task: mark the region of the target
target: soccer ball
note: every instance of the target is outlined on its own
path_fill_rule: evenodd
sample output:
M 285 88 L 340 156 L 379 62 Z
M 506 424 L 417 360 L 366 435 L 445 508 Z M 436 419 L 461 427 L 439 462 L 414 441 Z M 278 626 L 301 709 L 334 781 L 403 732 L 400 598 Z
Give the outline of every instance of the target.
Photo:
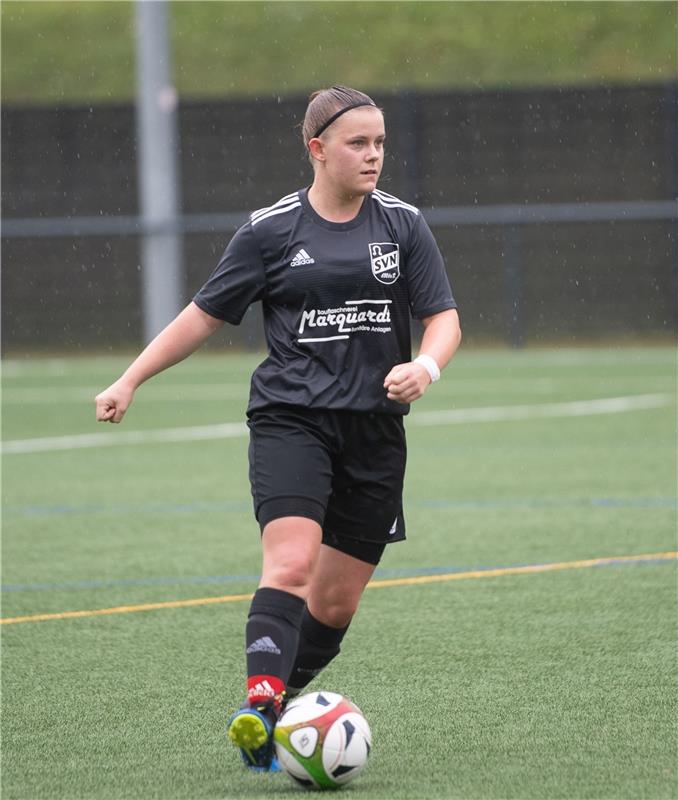
M 371 747 L 371 731 L 363 714 L 354 704 L 340 694 L 322 691 L 301 695 L 289 703 L 276 725 L 274 732 L 275 749 L 281 769 L 300 784 L 308 788 L 338 788 L 353 780 L 365 766 Z

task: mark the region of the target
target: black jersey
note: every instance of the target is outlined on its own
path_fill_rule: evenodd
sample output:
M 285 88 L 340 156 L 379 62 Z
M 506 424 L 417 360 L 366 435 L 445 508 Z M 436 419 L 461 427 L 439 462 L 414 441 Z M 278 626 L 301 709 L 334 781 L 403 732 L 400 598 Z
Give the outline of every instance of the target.
M 378 189 L 366 196 L 357 217 L 346 223 L 333 223 L 315 213 L 304 189 L 286 196 L 272 206 L 254 212 L 247 223 L 237 231 L 211 277 L 194 297 L 194 302 L 209 315 L 238 325 L 250 304 L 261 299 L 269 355 L 253 373 L 248 413 L 267 406 L 282 404 L 324 409 L 405 414 L 410 407 L 387 399 L 383 381 L 391 366 L 411 360 L 410 317 L 422 318 L 456 307 L 439 250 L 430 230 L 418 209 Z

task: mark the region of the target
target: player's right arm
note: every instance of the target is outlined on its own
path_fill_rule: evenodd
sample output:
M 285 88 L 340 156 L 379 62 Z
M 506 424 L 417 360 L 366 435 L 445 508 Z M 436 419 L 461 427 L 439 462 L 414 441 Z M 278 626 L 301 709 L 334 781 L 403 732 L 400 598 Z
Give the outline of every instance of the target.
M 140 385 L 154 375 L 181 361 L 190 355 L 218 329 L 223 325 L 223 321 L 207 314 L 192 301 L 165 329 L 154 338 L 117 381 L 95 397 L 97 421 L 104 422 L 119 423 L 133 399 L 134 393 Z

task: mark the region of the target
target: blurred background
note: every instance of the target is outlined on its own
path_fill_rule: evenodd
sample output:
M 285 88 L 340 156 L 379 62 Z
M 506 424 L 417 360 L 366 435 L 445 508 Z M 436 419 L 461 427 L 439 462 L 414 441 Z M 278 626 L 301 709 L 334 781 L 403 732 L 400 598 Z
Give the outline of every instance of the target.
M 309 92 L 340 82 L 365 90 L 386 110 L 388 150 L 381 188 L 421 207 L 438 238 L 461 311 L 466 345 L 506 344 L 511 346 L 673 341 L 678 328 L 678 4 L 671 2 L 69 2 L 2 2 L 2 165 L 3 347 L 6 354 L 116 351 L 137 348 L 190 299 L 214 267 L 233 232 L 251 211 L 311 182 L 299 130 Z M 264 342 L 257 308 L 253 308 L 238 329 L 228 326 L 209 346 L 260 349 Z

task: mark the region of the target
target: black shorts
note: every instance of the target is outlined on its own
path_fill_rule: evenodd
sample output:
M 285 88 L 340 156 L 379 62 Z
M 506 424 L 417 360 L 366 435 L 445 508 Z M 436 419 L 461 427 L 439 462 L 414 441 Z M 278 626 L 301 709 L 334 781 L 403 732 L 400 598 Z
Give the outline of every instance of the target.
M 273 406 L 253 412 L 248 422 L 250 430 L 249 464 L 255 514 L 262 530 L 269 521 L 286 516 L 301 516 L 316 521 L 323 528 L 323 543 L 369 563 L 378 564 L 386 544 L 405 539 L 405 527 L 402 509 L 402 493 L 406 460 L 406 443 L 402 417 L 396 415 L 304 409 L 292 406 Z

